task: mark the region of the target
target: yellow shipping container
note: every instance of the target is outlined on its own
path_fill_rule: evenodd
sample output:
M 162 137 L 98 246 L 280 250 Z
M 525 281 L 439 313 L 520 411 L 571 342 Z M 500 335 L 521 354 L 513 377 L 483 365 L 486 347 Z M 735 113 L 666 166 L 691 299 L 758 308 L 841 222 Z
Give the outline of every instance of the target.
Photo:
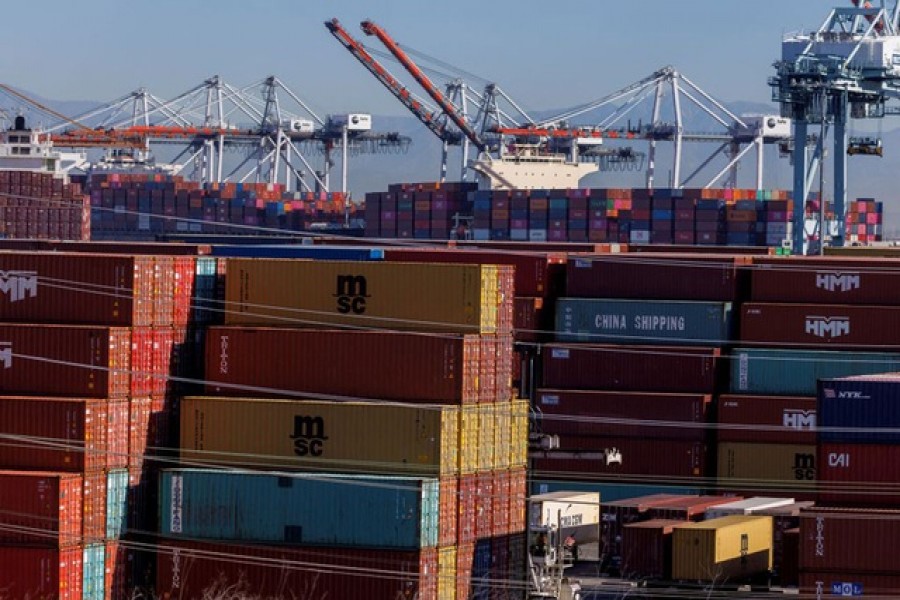
M 478 440 L 477 471 L 482 472 L 494 471 L 495 464 L 496 409 L 494 404 L 482 404 L 478 406 L 478 419 L 479 425 Z
M 509 469 L 511 462 L 511 447 L 510 442 L 511 438 L 512 406 L 510 402 L 494 404 L 495 418 L 494 457 L 495 468 L 501 470 Z
M 740 443 L 719 443 L 718 448 L 717 473 L 720 486 L 738 489 L 752 489 L 759 486 L 771 489 L 772 485 L 786 486 L 792 490 L 812 490 L 816 482 L 816 447 L 811 445 Z
M 457 546 L 438 547 L 438 593 L 437 598 L 441 600 L 454 600 L 457 596 L 457 584 L 456 580 L 457 570 Z
M 479 405 L 464 405 L 459 407 L 458 448 L 459 472 L 463 474 L 474 474 L 478 470 L 479 450 L 478 452 L 480 421 L 480 412 Z
M 678 580 L 703 581 L 719 581 L 739 579 L 763 574 L 772 569 L 773 517 L 736 515 L 701 522 L 678 525 L 673 529 L 672 578 Z
M 295 469 L 369 473 L 375 472 L 437 476 L 458 474 L 459 406 L 425 405 L 410 406 L 369 403 L 202 397 L 184 397 L 181 408 L 181 458 L 188 462 L 239 467 L 254 466 Z
M 497 333 L 499 297 L 498 291 L 499 271 L 497 265 L 474 265 L 383 262 L 278 260 L 274 259 L 228 259 L 226 268 L 225 321 L 227 325 L 259 325 L 292 326 L 335 324 L 368 328 L 469 333 Z
M 530 402 L 527 400 L 514 400 L 512 403 L 512 415 L 510 449 L 510 468 L 527 467 L 527 458 L 530 410 Z

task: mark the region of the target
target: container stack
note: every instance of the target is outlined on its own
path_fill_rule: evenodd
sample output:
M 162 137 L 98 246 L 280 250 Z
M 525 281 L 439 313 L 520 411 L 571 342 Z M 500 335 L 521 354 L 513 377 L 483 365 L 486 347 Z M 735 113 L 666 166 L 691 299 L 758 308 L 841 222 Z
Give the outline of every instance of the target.
M 179 487 L 180 504 L 163 515 L 162 544 L 180 549 L 175 555 L 159 554 L 158 592 L 167 593 L 176 584 L 196 594 L 208 588 L 222 569 L 218 560 L 196 556 L 189 579 L 178 561 L 205 549 L 226 552 L 237 543 L 249 545 L 242 555 L 305 557 L 318 552 L 319 563 L 338 565 L 334 575 L 317 581 L 322 590 L 343 597 L 368 595 L 374 576 L 348 578 L 346 570 L 369 559 L 405 577 L 392 579 L 389 595 L 416 595 L 423 598 L 467 598 L 481 590 L 506 591 L 507 580 L 523 580 L 528 403 L 511 398 L 512 306 L 512 268 L 483 265 L 228 259 L 225 268 L 225 326 L 209 328 L 206 359 L 207 397 L 185 397 L 182 408 L 181 459 L 192 464 L 252 468 L 254 472 L 214 485 L 248 490 L 224 514 L 269 512 L 261 504 L 294 505 L 277 499 L 318 489 L 323 513 L 350 514 L 334 507 L 364 497 L 382 508 L 362 511 L 359 526 L 327 527 L 314 506 L 273 517 L 273 522 L 242 538 L 227 520 L 212 525 L 207 543 L 190 540 L 198 530 L 187 528 L 185 507 L 200 518 L 222 502 L 205 494 L 206 484 Z M 393 516 L 400 501 L 406 507 L 402 540 L 389 517 L 372 519 L 373 510 L 388 510 Z M 312 585 L 309 572 L 290 574 L 295 585 Z M 202 468 L 189 477 L 223 478 Z M 187 481 L 188 472 L 172 472 L 171 481 Z M 254 592 L 271 593 L 251 575 Z
M 870 198 L 861 198 L 851 202 L 846 218 L 846 241 L 850 243 L 869 244 L 867 243 L 882 241 L 883 237 L 883 203 Z
M 455 225 L 454 215 L 473 215 L 472 203 L 467 194 L 475 191 L 475 185 L 464 183 L 407 183 L 390 185 L 387 192 L 367 193 L 365 197 L 366 224 L 365 237 L 432 239 L 448 239 Z M 477 224 L 490 228 L 490 215 L 480 214 L 476 201 L 474 214 Z
M 71 182 L 68 178 L 40 172 L 1 170 L 0 175 L 0 238 L 20 238 L 74 240 L 85 240 L 90 238 L 90 214 L 87 199 L 82 193 L 80 184 Z

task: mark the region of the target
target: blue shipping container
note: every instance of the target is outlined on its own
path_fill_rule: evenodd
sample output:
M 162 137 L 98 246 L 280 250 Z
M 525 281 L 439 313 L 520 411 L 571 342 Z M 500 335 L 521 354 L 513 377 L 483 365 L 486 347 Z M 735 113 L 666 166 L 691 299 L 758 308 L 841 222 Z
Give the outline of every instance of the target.
M 668 343 L 687 344 L 722 345 L 729 342 L 732 331 L 732 303 L 681 301 L 659 301 L 561 298 L 557 304 L 556 326 L 557 340 L 567 342 L 662 344 Z
M 83 564 L 82 600 L 105 600 L 105 544 L 101 543 L 85 544 L 82 554 Z
M 819 382 L 817 409 L 820 442 L 845 443 L 900 444 L 900 373 L 887 377 L 869 375 L 837 379 L 825 379 Z
M 817 380 L 887 372 L 900 371 L 900 354 L 882 353 L 851 353 L 831 351 L 792 350 L 776 349 L 751 349 L 739 348 L 732 351 L 730 386 L 731 393 L 742 394 L 811 396 L 817 394 Z
M 117 539 L 125 533 L 127 527 L 129 480 L 129 475 L 127 469 L 110 469 L 107 474 L 107 496 L 106 519 L 106 538 L 113 540 Z
M 433 478 L 267 473 L 195 469 L 164 470 L 160 476 L 160 531 L 164 536 L 266 543 L 280 543 L 381 548 L 416 549 L 438 545 L 439 481 Z

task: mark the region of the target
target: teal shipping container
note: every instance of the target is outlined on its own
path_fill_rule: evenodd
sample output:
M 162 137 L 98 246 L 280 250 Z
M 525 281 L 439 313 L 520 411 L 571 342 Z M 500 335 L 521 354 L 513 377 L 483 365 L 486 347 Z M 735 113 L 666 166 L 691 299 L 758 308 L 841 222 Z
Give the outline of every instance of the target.
M 171 469 L 160 474 L 160 531 L 164 536 L 248 542 L 338 546 L 364 548 L 418 549 L 437 546 L 439 521 L 439 480 L 434 478 L 248 472 L 198 469 Z
M 817 380 L 822 379 L 900 371 L 900 353 L 875 353 L 774 349 L 763 348 L 755 349 L 733 349 L 730 370 L 730 389 L 732 393 L 771 395 L 815 396 L 817 392 Z
M 565 342 L 620 343 L 629 344 L 665 344 L 718 346 L 727 344 L 732 336 L 732 303 L 687 301 L 656 301 L 562 298 L 557 303 L 556 328 L 557 340 Z
M 532 495 L 563 491 L 580 492 L 599 492 L 602 503 L 656 494 L 691 495 L 703 495 L 709 493 L 714 493 L 714 488 L 704 487 L 700 484 L 692 486 L 657 485 L 637 483 L 610 483 L 570 480 L 534 479 L 530 487 Z
M 119 538 L 125 533 L 127 526 L 129 482 L 128 469 L 112 469 L 107 472 L 106 532 L 107 539 L 114 540 Z
M 82 600 L 105 600 L 105 544 L 100 543 L 91 544 L 85 545 L 83 551 L 83 565 Z

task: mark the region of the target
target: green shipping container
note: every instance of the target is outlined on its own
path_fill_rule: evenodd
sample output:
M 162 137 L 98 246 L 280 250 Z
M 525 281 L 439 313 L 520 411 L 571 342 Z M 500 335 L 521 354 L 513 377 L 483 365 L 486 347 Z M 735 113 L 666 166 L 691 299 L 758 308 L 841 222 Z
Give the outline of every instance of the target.
M 685 301 L 653 301 L 563 298 L 557 302 L 556 333 L 559 341 L 568 342 L 616 343 L 635 344 L 700 344 L 710 346 L 727 344 L 732 336 L 732 303 Z
M 816 396 L 818 379 L 900 371 L 900 353 L 854 353 L 830 351 L 794 350 L 760 348 L 760 349 L 734 349 L 732 354 L 730 388 L 733 393 L 775 395 Z
M 105 544 L 101 543 L 85 545 L 83 551 L 83 567 L 82 600 L 105 600 Z

